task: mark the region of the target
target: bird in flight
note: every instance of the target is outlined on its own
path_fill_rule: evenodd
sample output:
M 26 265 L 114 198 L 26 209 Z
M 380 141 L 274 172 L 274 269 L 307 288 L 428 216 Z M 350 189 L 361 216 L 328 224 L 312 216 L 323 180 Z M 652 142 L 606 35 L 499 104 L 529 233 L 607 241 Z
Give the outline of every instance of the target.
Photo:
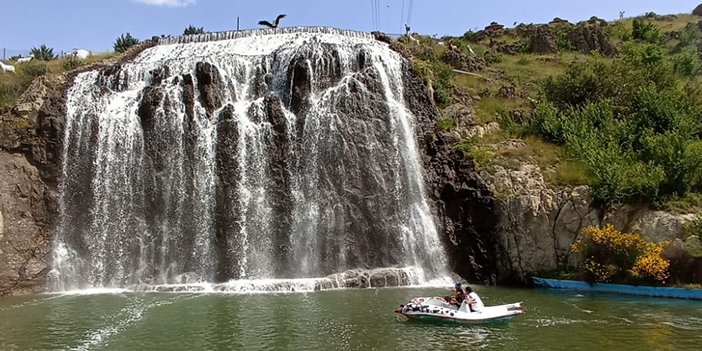
M 273 24 L 265 20 L 262 20 L 258 22 L 259 25 L 266 26 L 270 28 L 278 28 L 280 20 L 286 16 L 285 14 L 282 14 L 278 15 Z

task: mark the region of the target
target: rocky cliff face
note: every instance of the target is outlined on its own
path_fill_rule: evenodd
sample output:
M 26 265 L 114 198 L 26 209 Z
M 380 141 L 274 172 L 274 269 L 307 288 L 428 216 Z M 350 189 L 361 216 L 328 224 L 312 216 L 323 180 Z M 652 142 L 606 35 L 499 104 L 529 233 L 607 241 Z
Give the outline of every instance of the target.
M 570 253 L 569 249 L 572 243 L 582 235 L 582 229 L 588 226 L 599 226 L 610 224 L 623 231 L 640 233 L 646 239 L 655 242 L 660 242 L 665 240 L 681 242 L 683 237 L 683 225 L 696 217 L 690 214 L 676 214 L 654 210 L 641 206 L 623 205 L 607 210 L 600 209 L 594 202 L 588 186 L 554 188 L 546 185 L 543 178 L 543 170 L 535 164 L 526 162 L 520 165 L 518 169 L 508 169 L 498 166 L 491 172 L 481 172 L 481 178 L 485 180 L 492 193 L 497 197 L 494 215 L 497 219 L 497 271 L 498 281 L 511 282 L 528 282 L 530 275 L 539 271 L 553 270 L 578 263 L 579 257 Z
M 65 92 L 75 72 L 66 75 L 56 76 L 43 76 L 35 80 L 10 112 L 0 116 L 0 295 L 36 293 L 46 290 L 46 277 L 49 270 L 49 254 L 51 250 L 51 234 L 58 212 L 58 187 L 61 165 L 61 141 L 66 113 Z M 129 59 L 151 44 L 147 43 L 111 60 L 104 65 L 116 64 Z M 103 64 L 83 69 L 97 68 Z
M 495 198 L 487 185 L 476 171 L 473 163 L 465 158 L 462 152 L 454 150 L 453 146 L 457 141 L 452 134 L 439 131 L 437 124 L 439 115 L 427 87 L 420 78 L 411 74 L 411 70 L 406 69 L 404 79 L 406 103 L 417 119 L 417 131 L 420 144 L 425 151 L 424 160 L 425 180 L 431 192 L 439 228 L 448 254 L 452 270 L 464 278 L 473 281 L 492 283 L 496 281 L 497 218 L 494 214 L 496 209 Z
M 52 221 L 57 212 L 57 190 L 60 146 L 58 142 L 62 127 L 62 117 L 65 113 L 62 95 L 66 81 L 61 77 L 41 77 L 35 81 L 11 112 L 3 116 L 0 125 L 0 212 L 3 219 L 0 223 L 0 295 L 12 292 L 30 293 L 42 291 L 47 270 L 50 237 L 49 232 Z

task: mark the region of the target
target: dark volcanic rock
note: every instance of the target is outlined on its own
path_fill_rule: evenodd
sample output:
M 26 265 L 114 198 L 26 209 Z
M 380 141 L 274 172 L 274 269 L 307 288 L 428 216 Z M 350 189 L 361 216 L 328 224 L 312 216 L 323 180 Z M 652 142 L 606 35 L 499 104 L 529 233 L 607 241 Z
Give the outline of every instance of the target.
M 429 195 L 435 200 L 440 232 L 449 256 L 451 267 L 456 273 L 468 280 L 492 283 L 496 282 L 497 263 L 496 254 L 498 247 L 496 236 L 497 219 L 495 215 L 495 200 L 487 186 L 477 173 L 473 165 L 461 152 L 453 150 L 452 146 L 455 141 L 450 134 L 439 133 L 437 125 L 439 114 L 429 95 L 428 89 L 421 79 L 413 75 L 407 68 L 403 76 L 405 100 L 408 107 L 416 117 L 419 145 L 424 151 L 425 181 L 428 185 Z
M 692 14 L 698 16 L 702 16 L 702 4 L 699 5 L 693 9 Z
M 266 113 L 271 124 L 273 132 L 270 145 L 272 152 L 269 170 L 272 180 L 272 187 L 271 205 L 275 224 L 273 236 L 276 244 L 275 248 L 276 262 L 276 276 L 291 276 L 294 272 L 290 271 L 292 252 L 291 238 L 288 233 L 293 221 L 292 212 L 293 201 L 291 187 L 291 165 L 286 156 L 288 150 L 292 147 L 287 128 L 282 103 L 279 97 L 275 95 L 268 95 L 264 101 Z
M 310 103 L 309 100 L 312 87 L 312 72 L 310 72 L 310 67 L 308 63 L 303 57 L 294 61 L 294 63 L 290 65 L 290 72 L 289 73 L 291 85 L 290 92 L 290 109 L 298 116 L 302 117 L 303 121 Z
M 189 121 L 194 121 L 195 115 L 194 117 L 195 97 L 194 84 L 192 76 L 193 75 L 187 74 L 182 77 L 183 92 L 182 95 L 183 102 L 185 106 L 185 113 Z
M 485 66 L 485 60 L 481 58 L 472 56 L 468 56 L 461 53 L 457 51 L 451 50 L 447 50 L 443 56 L 443 61 L 447 63 L 456 69 L 464 71 L 471 72 L 481 71 Z
M 206 62 L 197 62 L 195 73 L 200 98 L 200 102 L 207 112 L 210 117 L 213 113 L 217 109 L 221 108 L 225 100 L 225 98 L 222 92 L 222 88 L 224 85 L 219 71 L 216 66 Z
M 612 56 L 616 54 L 616 50 L 610 38 L 601 26 L 597 25 L 593 25 L 585 23 L 580 23 L 568 34 L 568 39 L 576 50 L 588 54 L 594 51 L 597 51 L 606 56 Z
M 234 108 L 231 104 L 222 109 L 218 116 L 217 132 L 218 138 L 216 153 L 217 175 L 217 192 L 215 218 L 216 234 L 217 243 L 216 247 L 219 258 L 219 266 L 216 275 L 217 281 L 222 282 L 238 277 L 239 267 L 234 253 L 240 246 L 242 242 L 239 237 L 240 229 L 239 216 L 240 212 L 237 189 L 241 171 L 238 166 L 237 158 L 239 154 L 238 146 L 239 130 L 235 117 Z
M 531 46 L 531 51 L 534 53 L 554 53 L 558 51 L 558 48 L 556 44 L 555 35 L 553 31 L 550 27 L 546 25 L 532 27 L 534 28 L 529 32 L 529 38 Z

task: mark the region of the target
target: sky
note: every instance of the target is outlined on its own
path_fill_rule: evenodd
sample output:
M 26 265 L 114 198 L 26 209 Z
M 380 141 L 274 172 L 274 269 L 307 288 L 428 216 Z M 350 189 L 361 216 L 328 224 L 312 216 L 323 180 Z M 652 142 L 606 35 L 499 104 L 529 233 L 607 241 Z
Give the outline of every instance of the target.
M 465 31 L 481 29 L 493 20 L 511 27 L 515 22 L 545 23 L 557 16 L 575 22 L 594 15 L 610 20 L 619 18 L 620 11 L 625 11 L 625 17 L 638 15 L 651 11 L 661 14 L 688 13 L 702 0 L 495 0 L 485 1 L 457 0 L 0 0 L 0 50 L 5 47 L 7 56 L 26 53 L 30 48 L 45 44 L 57 52 L 80 48 L 101 52 L 111 50 L 114 40 L 122 34 L 128 32 L 140 39 L 148 39 L 155 35 L 180 35 L 189 24 L 210 31 L 235 30 L 239 16 L 241 29 L 258 28 L 257 21 L 264 19 L 271 21 L 280 13 L 288 14 L 280 26 L 327 26 L 365 31 L 379 30 L 388 33 L 404 33 L 404 24 L 408 22 L 414 32 L 430 35 L 462 35 Z

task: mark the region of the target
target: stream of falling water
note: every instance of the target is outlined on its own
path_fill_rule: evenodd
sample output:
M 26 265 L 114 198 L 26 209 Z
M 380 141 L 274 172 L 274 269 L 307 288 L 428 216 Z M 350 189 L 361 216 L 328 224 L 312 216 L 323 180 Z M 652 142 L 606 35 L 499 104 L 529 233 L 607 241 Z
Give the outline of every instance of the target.
M 60 196 L 60 222 L 56 230 L 50 284 L 53 291 L 98 288 L 135 288 L 145 290 L 303 290 L 347 286 L 361 276 L 395 280 L 394 284 L 420 284 L 448 276 L 445 256 L 424 188 L 420 158 L 415 141 L 415 120 L 403 101 L 402 57 L 367 34 L 321 28 L 300 28 L 275 31 L 229 32 L 162 40 L 160 45 L 144 50 L 132 61 L 112 70 L 90 71 L 78 75 L 68 92 Z M 296 98 L 308 86 L 302 109 Z M 302 85 L 293 81 L 308 78 Z

